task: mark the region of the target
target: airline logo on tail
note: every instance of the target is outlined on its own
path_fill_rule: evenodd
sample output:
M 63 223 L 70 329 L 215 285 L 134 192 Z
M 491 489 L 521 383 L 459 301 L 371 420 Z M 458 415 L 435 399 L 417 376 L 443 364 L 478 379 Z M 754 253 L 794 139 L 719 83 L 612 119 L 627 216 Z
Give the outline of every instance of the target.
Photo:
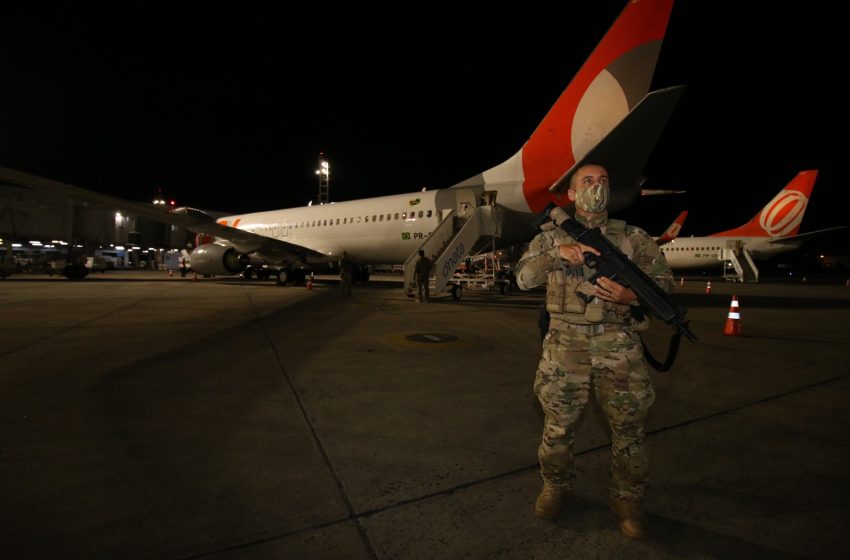
M 649 90 L 650 83 L 672 7 L 672 0 L 642 0 L 629 3 L 522 150 L 522 168 L 526 179 L 523 188 L 530 207 L 535 211 L 542 209 L 551 199 L 547 189 L 619 123 Z
M 800 191 L 794 190 L 783 190 L 763 209 L 759 216 L 759 225 L 770 237 L 791 235 L 795 234 L 799 228 L 808 203 L 808 197 Z
M 684 222 L 688 214 L 688 210 L 681 212 L 670 226 L 665 231 L 661 236 L 656 239 L 656 243 L 660 246 L 669 242 L 678 237 Z
M 494 189 L 499 185 L 521 185 L 521 192 L 515 193 L 509 187 L 499 192 L 499 203 L 522 212 L 539 212 L 551 201 L 560 200 L 560 195 L 549 191 L 574 165 L 588 154 L 628 116 L 648 93 L 663 39 L 673 7 L 673 0 L 632 0 L 627 5 L 524 145 L 508 160 L 454 186 L 487 185 Z
M 754 217 L 746 224 L 738 228 L 710 235 L 710 237 L 758 237 L 783 238 L 797 235 L 799 231 L 819 170 L 807 170 L 800 172 Z

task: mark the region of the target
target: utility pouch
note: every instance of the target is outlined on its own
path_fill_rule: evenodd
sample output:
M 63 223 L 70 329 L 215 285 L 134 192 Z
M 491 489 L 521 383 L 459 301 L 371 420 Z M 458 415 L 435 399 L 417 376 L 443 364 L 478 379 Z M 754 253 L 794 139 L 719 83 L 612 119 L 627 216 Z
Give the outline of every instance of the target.
M 584 317 L 589 323 L 601 323 L 604 318 L 603 301 L 596 297 L 594 297 L 586 306 Z
M 567 290 L 566 275 L 561 269 L 548 272 L 546 300 L 546 310 L 550 313 L 564 313 L 567 308 Z

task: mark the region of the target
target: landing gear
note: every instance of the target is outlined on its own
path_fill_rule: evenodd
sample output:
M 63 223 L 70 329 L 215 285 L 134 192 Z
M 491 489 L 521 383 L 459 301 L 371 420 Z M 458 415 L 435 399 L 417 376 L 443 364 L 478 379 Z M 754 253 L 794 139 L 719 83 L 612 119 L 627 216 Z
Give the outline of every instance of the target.
M 290 283 L 294 285 L 302 285 L 306 283 L 306 274 L 303 268 L 294 268 L 285 267 L 276 271 L 277 278 L 276 283 L 278 285 L 282 285 Z
M 455 284 L 454 286 L 453 284 L 451 291 L 451 295 L 453 300 L 458 301 L 461 299 L 462 295 L 462 287 L 459 285 Z

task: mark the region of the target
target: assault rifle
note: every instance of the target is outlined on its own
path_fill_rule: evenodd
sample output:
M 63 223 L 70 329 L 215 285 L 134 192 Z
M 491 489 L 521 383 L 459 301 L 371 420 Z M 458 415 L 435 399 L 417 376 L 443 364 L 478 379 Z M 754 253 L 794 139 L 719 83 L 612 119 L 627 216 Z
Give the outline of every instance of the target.
M 620 250 L 608 240 L 599 228 L 589 228 L 572 218 L 561 208 L 551 202 L 535 223 L 539 227 L 548 218 L 579 242 L 597 249 L 601 255 L 584 252 L 585 264 L 596 271 L 588 281 L 594 284 L 600 276 L 604 276 L 632 289 L 636 294 L 641 305 L 638 309 L 632 310 L 633 315 L 642 313 L 642 307 L 652 315 L 676 329 L 676 346 L 681 335 L 685 336 L 692 342 L 697 342 L 697 337 L 688 327 L 688 322 L 685 318 L 687 310 L 683 305 L 678 304 Z

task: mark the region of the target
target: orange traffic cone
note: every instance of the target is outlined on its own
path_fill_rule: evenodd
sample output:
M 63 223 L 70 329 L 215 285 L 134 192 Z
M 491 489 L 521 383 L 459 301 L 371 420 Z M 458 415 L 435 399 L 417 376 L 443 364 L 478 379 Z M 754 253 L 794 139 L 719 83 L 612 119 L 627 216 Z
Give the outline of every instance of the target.
M 680 287 L 684 286 L 684 278 L 682 277 L 681 276 L 679 285 Z
M 306 287 L 308 290 L 312 290 L 313 288 L 313 274 L 312 272 L 308 278 Z
M 722 333 L 727 336 L 742 336 L 740 322 L 741 318 L 739 304 L 736 295 L 733 295 L 727 319 Z
M 711 293 L 711 283 L 712 282 L 708 281 L 706 287 L 706 292 L 705 290 L 706 295 L 710 295 Z
M 169 269 L 168 272 L 169 277 L 173 277 L 173 270 Z

